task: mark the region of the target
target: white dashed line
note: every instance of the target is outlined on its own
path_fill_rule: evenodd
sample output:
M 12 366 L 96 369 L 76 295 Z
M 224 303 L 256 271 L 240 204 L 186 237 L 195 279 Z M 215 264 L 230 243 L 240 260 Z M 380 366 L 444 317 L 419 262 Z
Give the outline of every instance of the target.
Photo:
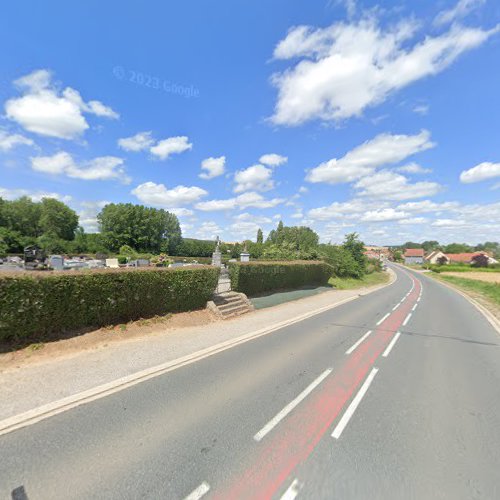
M 198 500 L 204 496 L 210 489 L 210 487 L 208 483 L 207 482 L 203 482 L 191 493 L 184 499 L 187 500 Z
M 289 487 L 285 492 L 280 498 L 280 500 L 291 500 L 295 499 L 303 485 L 303 484 L 298 481 L 298 479 L 294 479 L 294 480 Z
M 286 406 L 272 419 L 256 434 L 254 436 L 254 440 L 259 442 L 284 418 L 303 400 L 330 374 L 333 370 L 330 368 L 326 370 L 301 393 L 291 402 Z
M 410 319 L 411 319 L 412 313 L 410 312 L 405 319 L 402 325 L 402 326 L 406 326 Z
M 401 334 L 400 332 L 397 332 L 386 349 L 382 355 L 383 357 L 387 357 L 391 351 L 395 344 L 399 338 Z
M 373 368 L 363 384 L 359 391 L 354 398 L 339 422 L 331 435 L 333 438 L 338 439 L 341 435 L 358 406 L 368 389 L 378 371 L 378 368 Z
M 416 307 L 417 309 L 418 303 L 415 303 L 412 309 L 412 311 L 415 311 Z
M 390 313 L 385 314 L 379 321 L 378 320 L 376 324 L 377 326 L 379 325 L 389 317 Z
M 347 350 L 345 354 L 350 354 L 367 338 L 372 332 L 372 330 L 370 330 L 364 334 L 356 343 Z

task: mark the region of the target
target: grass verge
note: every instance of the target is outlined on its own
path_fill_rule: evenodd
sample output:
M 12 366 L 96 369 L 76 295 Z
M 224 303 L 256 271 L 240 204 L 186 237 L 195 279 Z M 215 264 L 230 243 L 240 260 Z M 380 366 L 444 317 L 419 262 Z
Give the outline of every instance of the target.
M 465 291 L 473 292 L 480 295 L 487 300 L 492 302 L 497 308 L 500 308 L 500 284 L 458 277 L 452 276 L 440 275 L 438 278 L 458 287 L 459 288 Z
M 329 284 L 340 290 L 354 289 L 364 287 L 372 286 L 388 282 L 390 278 L 389 273 L 385 272 L 374 272 L 364 276 L 360 279 L 348 278 L 341 278 L 337 277 L 329 279 Z

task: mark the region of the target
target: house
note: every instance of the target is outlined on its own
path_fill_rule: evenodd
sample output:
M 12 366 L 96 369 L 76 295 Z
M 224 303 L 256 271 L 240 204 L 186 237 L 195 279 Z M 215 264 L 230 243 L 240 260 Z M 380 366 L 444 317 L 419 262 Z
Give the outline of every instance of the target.
M 422 264 L 424 261 L 424 250 L 422 249 L 406 249 L 404 255 L 404 263 L 407 264 Z
M 442 263 L 449 264 L 450 260 L 446 254 L 439 250 L 435 250 L 427 254 L 424 258 L 425 262 L 431 264 L 440 264 Z
M 446 254 L 449 260 L 449 263 L 459 263 L 470 264 L 475 256 L 480 255 L 486 255 L 488 258 L 488 264 L 494 264 L 499 262 L 485 252 L 480 251 L 480 252 L 465 253 L 451 254 Z

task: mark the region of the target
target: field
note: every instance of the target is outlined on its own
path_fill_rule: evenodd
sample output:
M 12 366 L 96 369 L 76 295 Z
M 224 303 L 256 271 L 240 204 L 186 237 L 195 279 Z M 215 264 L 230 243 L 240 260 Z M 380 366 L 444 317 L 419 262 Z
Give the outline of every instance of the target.
M 440 276 L 449 277 L 447 276 L 463 279 L 477 280 L 490 283 L 500 283 L 500 272 L 495 272 L 488 273 L 482 272 L 472 271 L 470 272 L 442 272 Z

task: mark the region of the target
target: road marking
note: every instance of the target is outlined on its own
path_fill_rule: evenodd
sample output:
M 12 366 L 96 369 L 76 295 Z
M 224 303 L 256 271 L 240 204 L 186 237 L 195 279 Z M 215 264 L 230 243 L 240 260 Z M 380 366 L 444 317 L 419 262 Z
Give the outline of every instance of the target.
M 326 370 L 317 378 L 303 391 L 292 401 L 286 406 L 262 428 L 259 432 L 254 435 L 254 440 L 259 442 L 282 420 L 302 401 L 334 370 L 330 368 Z
M 415 311 L 416 307 L 417 309 L 418 303 L 415 303 L 412 309 L 412 311 Z
M 370 330 L 364 334 L 352 347 L 347 350 L 345 354 L 349 354 L 353 352 L 372 332 L 372 330 Z
M 378 368 L 373 368 L 363 384 L 359 391 L 354 398 L 339 422 L 331 435 L 333 438 L 338 439 L 347 425 L 358 406 L 368 389 L 378 371 Z
M 397 332 L 386 349 L 382 355 L 383 357 L 387 357 L 391 351 L 395 344 L 399 338 L 401 334 L 400 332 Z
M 298 479 L 294 479 L 294 480 L 289 487 L 285 492 L 280 498 L 280 500 L 294 500 L 298 494 L 303 485 L 303 484 L 298 481 Z
M 185 496 L 185 500 L 198 500 L 204 496 L 210 489 L 210 487 L 208 483 L 207 482 L 203 482 L 191 493 L 186 497 Z
M 412 313 L 410 312 L 405 319 L 402 325 L 402 326 L 406 326 L 410 319 L 412 315 Z
M 376 324 L 377 326 L 379 325 L 389 317 L 390 313 L 388 313 L 384 315 Z
M 394 306 L 392 310 L 393 311 L 394 311 L 400 306 L 402 302 L 400 302 Z

